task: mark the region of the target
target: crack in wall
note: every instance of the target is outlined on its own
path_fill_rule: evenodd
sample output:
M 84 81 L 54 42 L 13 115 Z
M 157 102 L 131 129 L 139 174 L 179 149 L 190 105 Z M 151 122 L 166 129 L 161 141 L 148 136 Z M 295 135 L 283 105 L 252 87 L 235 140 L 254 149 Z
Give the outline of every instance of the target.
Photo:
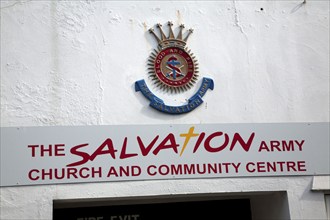
M 234 17 L 234 22 L 235 26 L 239 28 L 240 31 L 243 35 L 247 42 L 247 48 L 246 52 L 247 60 L 248 65 L 250 65 L 250 61 L 249 46 L 249 42 L 248 37 L 246 33 L 240 23 L 239 13 L 236 5 L 236 1 L 235 0 L 233 1 Z
M 99 117 L 97 119 L 98 124 L 103 124 L 103 112 L 102 103 L 104 99 L 104 89 L 102 77 L 101 77 L 103 73 L 103 65 L 102 60 L 100 55 L 98 53 L 97 58 L 96 64 L 97 66 L 99 71 L 97 71 L 96 75 L 98 83 L 98 89 L 99 93 L 98 96 L 99 100 L 99 104 L 96 103 L 96 108 L 99 113 Z
M 4 9 L 11 8 L 19 4 L 22 5 L 29 2 L 34 1 L 32 0 L 28 0 L 26 1 L 18 1 L 10 5 L 5 6 L 0 8 L 1 10 Z
M 236 5 L 236 1 L 233 1 L 234 15 L 235 22 L 235 26 L 239 28 L 240 32 L 247 38 L 247 36 L 243 28 L 240 23 L 239 15 Z

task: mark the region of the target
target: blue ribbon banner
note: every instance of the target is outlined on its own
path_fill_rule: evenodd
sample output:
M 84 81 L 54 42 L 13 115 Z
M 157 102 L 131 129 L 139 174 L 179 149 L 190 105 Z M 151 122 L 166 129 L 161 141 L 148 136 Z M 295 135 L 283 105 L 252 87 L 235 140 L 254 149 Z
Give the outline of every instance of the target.
M 170 114 L 180 114 L 189 112 L 193 110 L 203 103 L 202 97 L 203 97 L 208 89 L 214 90 L 214 83 L 212 79 L 204 77 L 202 80 L 202 83 L 200 87 L 196 93 L 190 98 L 189 99 L 187 104 L 179 106 L 170 106 L 165 104 L 163 100 L 159 98 L 150 91 L 144 80 L 140 80 L 135 82 L 135 90 L 136 92 L 141 91 L 141 92 L 146 98 L 150 100 L 150 106 L 155 109 L 162 112 Z

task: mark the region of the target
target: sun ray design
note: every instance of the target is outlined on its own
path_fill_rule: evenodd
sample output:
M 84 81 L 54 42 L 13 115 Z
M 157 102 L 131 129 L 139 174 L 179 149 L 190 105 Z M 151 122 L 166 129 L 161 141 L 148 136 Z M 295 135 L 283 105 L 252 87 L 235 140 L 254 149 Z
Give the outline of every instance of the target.
M 148 59 L 148 72 L 153 82 L 155 82 L 156 86 L 163 90 L 177 93 L 186 91 L 191 88 L 198 78 L 198 64 L 195 55 L 186 47 L 186 43 L 189 37 L 194 31 L 190 28 L 184 38 L 183 33 L 184 25 L 179 25 L 180 29 L 176 38 L 172 29 L 173 23 L 168 21 L 169 31 L 168 38 L 164 32 L 160 23 L 156 25 L 160 33 L 160 38 L 155 32 L 153 28 L 149 28 L 149 32 L 154 36 L 158 43 L 158 48 L 152 51 Z

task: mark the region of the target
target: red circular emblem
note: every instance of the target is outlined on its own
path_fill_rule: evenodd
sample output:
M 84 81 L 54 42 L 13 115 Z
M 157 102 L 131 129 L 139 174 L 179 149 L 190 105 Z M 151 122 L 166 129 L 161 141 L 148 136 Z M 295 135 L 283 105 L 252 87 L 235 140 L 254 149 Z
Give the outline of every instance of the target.
M 160 50 L 155 56 L 152 61 L 154 75 L 157 80 L 162 84 L 163 84 L 165 88 L 183 88 L 185 89 L 190 87 L 194 82 L 196 78 L 195 71 L 196 67 L 195 66 L 194 60 L 189 53 L 182 48 L 176 47 L 167 47 L 167 48 Z

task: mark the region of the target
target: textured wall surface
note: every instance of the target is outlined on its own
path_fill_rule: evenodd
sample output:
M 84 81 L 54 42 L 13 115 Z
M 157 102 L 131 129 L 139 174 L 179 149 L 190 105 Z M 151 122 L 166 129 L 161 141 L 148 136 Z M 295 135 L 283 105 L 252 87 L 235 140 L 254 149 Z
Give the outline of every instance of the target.
M 289 1 L 216 1 L 212 2 L 188 1 L 54 1 L 12 1 L 1 1 L 1 126 L 99 125 L 134 124 L 195 124 L 199 123 L 318 122 L 329 122 L 329 1 Z M 287 191 L 291 219 L 325 219 L 324 195 L 319 192 L 311 192 L 312 177 L 278 178 L 250 178 L 154 181 L 58 185 L 31 187 L 1 187 L 1 219 L 52 219 L 52 199 L 90 198 L 219 192 L 224 193 L 232 192 Z M 147 31 L 158 22 L 163 24 L 173 20 L 175 33 L 179 24 L 184 23 L 186 27 L 195 29 L 188 41 L 188 46 L 198 59 L 201 77 L 206 76 L 214 80 L 215 88 L 205 95 L 203 104 L 191 113 L 177 116 L 162 114 L 148 107 L 148 102 L 141 94 L 134 91 L 134 82 L 144 78 L 153 92 L 170 104 L 183 104 L 194 93 L 195 89 L 179 94 L 169 94 L 156 88 L 147 75 L 147 59 L 157 42 Z

